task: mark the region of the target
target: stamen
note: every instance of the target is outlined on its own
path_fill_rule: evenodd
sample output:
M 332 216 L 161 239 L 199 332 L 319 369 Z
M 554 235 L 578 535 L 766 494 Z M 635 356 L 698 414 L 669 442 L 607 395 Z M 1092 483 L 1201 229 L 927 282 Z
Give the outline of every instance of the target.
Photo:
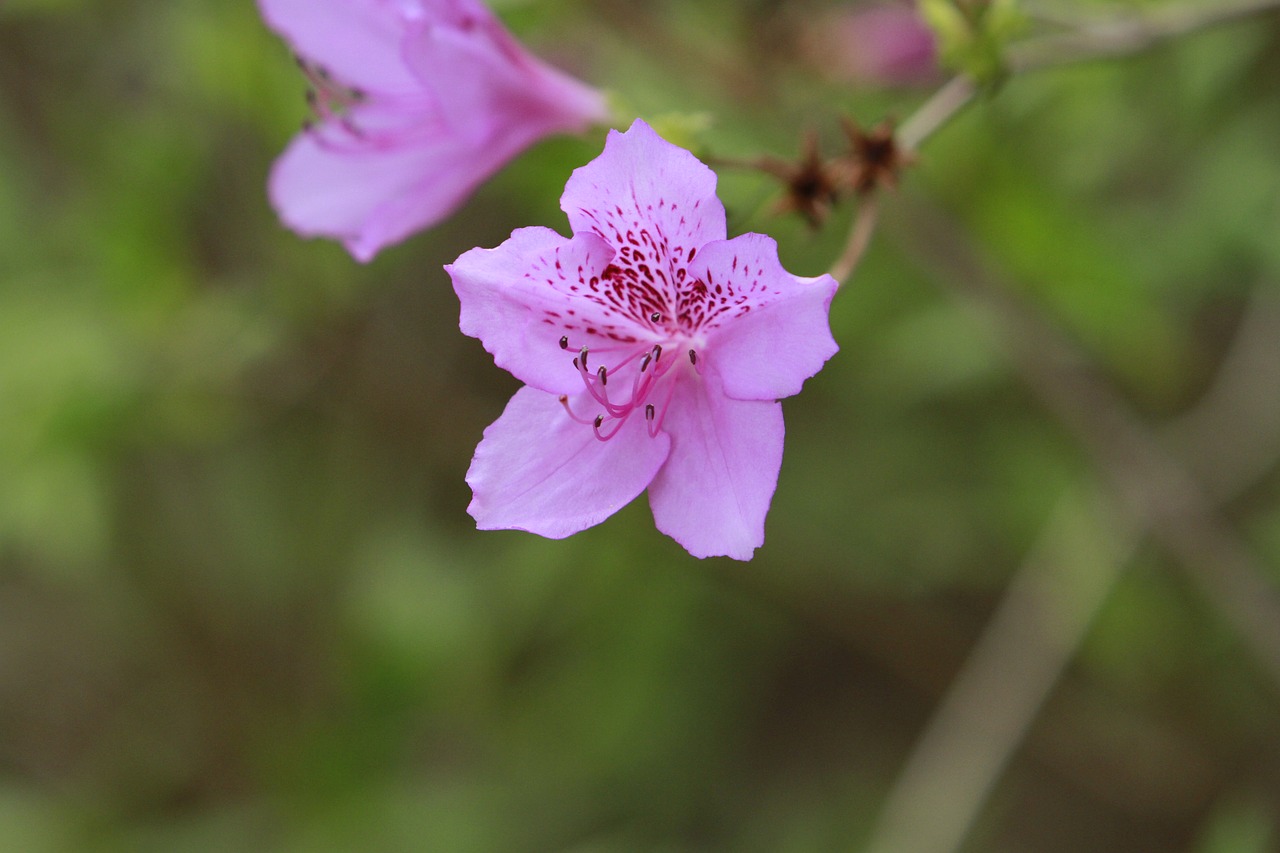
M 691 362 L 695 367 L 697 364 L 697 355 L 695 350 L 690 349 L 688 353 Z
M 587 391 L 595 401 L 601 405 L 611 417 L 619 417 L 625 414 L 629 405 L 616 405 L 609 400 L 607 393 L 603 388 L 603 382 L 597 383 L 592 381 L 593 377 L 586 371 L 585 366 L 582 362 L 586 357 L 586 347 L 584 347 L 582 353 L 572 361 L 579 372 Z
M 363 90 L 344 85 L 334 79 L 328 70 L 299 56 L 295 56 L 296 61 L 310 87 L 305 96 L 309 108 L 316 118 L 323 120 L 340 119 L 347 114 L 349 110 L 367 100 L 367 95 Z M 339 122 L 347 132 L 357 135 L 354 124 Z
M 576 422 L 591 426 L 596 439 L 607 442 L 617 435 L 631 416 L 643 408 L 647 431 L 652 438 L 660 432 L 675 389 L 676 381 L 667 379 L 666 375 L 679 367 L 678 357 L 662 361 L 664 344 L 653 344 L 646 350 L 624 344 L 620 346 L 581 347 L 572 359 L 573 365 L 581 377 L 586 395 L 579 395 L 583 405 L 595 409 L 592 414 L 576 414 L 569 404 L 570 395 L 562 395 L 559 399 L 566 412 Z M 617 382 L 617 373 L 624 370 L 630 374 L 630 389 L 614 388 L 612 394 L 607 388 L 611 377 Z M 700 370 L 696 350 L 686 347 L 685 351 L 696 369 Z M 592 348 L 603 355 L 593 369 L 588 368 Z M 559 341 L 562 349 L 569 349 L 569 335 L 563 335 Z M 639 361 L 635 370 L 630 366 Z
M 655 323 L 659 323 L 662 319 L 662 315 L 658 312 L 653 312 L 650 316 L 651 322 Z
M 567 395 L 560 395 L 559 401 L 569 417 L 576 422 L 585 425 L 589 425 L 593 423 L 592 419 L 585 418 L 574 413 L 569 405 Z
M 606 433 L 601 433 L 600 428 L 604 420 L 603 416 L 598 416 L 594 423 L 593 430 L 597 439 L 601 441 L 607 441 L 613 438 L 621 429 L 624 425 L 629 415 L 629 412 L 616 418 L 616 423 L 612 430 Z

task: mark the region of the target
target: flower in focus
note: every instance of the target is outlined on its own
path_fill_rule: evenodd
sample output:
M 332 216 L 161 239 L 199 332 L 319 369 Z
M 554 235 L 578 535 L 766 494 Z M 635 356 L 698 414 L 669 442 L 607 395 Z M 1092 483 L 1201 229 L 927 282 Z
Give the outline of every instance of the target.
M 446 267 L 461 302 L 461 331 L 480 339 L 497 363 L 526 384 L 485 432 L 467 476 L 474 497 L 468 509 L 481 529 L 521 529 L 552 538 L 565 537 L 606 519 L 646 489 L 657 527 L 698 557 L 721 555 L 747 560 L 763 542 L 764 522 L 780 469 L 784 432 L 780 398 L 796 394 L 837 350 L 827 320 L 837 282 L 829 276 L 798 278 L 782 269 L 773 239 L 753 233 L 726 240 L 725 210 L 715 194 L 716 175 L 690 153 L 663 140 L 641 120 L 625 133 L 611 132 L 601 156 L 573 173 L 561 199 L 574 235 L 569 239 L 548 228 L 519 228 L 497 249 L 472 249 Z
M 441 220 L 459 206 L 479 184 L 528 146 L 549 134 L 581 131 L 606 117 L 602 94 L 531 56 L 479 0 L 258 0 L 266 22 L 289 42 L 313 88 L 309 98 L 316 118 L 290 145 L 274 166 L 269 183 L 271 201 L 286 225 L 304 236 L 326 236 L 341 240 L 355 258 L 367 262 L 382 248 Z

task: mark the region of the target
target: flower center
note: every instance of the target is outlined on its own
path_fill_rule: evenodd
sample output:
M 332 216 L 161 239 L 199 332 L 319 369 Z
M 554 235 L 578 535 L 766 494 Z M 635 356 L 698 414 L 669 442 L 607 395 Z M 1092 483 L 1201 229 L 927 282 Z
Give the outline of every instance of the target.
M 334 79 L 328 69 L 301 56 L 295 56 L 296 61 L 309 85 L 306 95 L 307 104 L 313 115 L 313 119 L 307 122 L 309 128 L 317 123 L 333 122 L 342 125 L 354 135 L 359 135 L 360 131 L 350 120 L 350 110 L 365 101 L 367 95 L 358 88 L 347 86 Z
M 701 373 L 696 349 L 689 346 L 687 335 L 679 334 L 651 346 L 646 343 L 599 347 L 594 350 L 584 345 L 572 359 L 573 366 L 578 371 L 590 400 L 599 409 L 593 417 L 572 410 L 568 395 L 560 395 L 560 402 L 572 420 L 591 426 L 598 440 L 607 441 L 615 436 L 635 412 L 643 410 L 648 434 L 654 438 L 660 430 L 678 381 L 683 350 L 693 371 Z M 618 359 L 611 364 L 592 364 L 593 356 Z M 562 350 L 570 349 L 569 337 L 565 336 L 558 341 Z M 649 319 L 659 325 L 663 317 L 655 312 Z

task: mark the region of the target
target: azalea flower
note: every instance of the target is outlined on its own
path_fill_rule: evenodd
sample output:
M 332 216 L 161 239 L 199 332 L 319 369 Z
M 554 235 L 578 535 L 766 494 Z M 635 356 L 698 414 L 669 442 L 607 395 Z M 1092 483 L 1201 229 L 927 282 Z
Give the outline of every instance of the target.
M 657 527 L 698 557 L 721 555 L 747 560 L 763 542 L 764 522 L 780 470 L 784 431 L 780 399 L 797 393 L 837 350 L 827 320 L 836 282 L 828 275 L 806 280 L 783 270 L 772 238 L 753 233 L 726 240 L 725 210 L 715 194 L 716 175 L 691 154 L 665 141 L 639 120 L 626 133 L 611 132 L 601 156 L 573 173 L 560 200 L 574 234 L 569 239 L 548 228 L 521 228 L 496 249 L 473 248 L 447 267 L 461 302 L 461 330 L 480 339 L 497 363 L 524 382 L 498 420 L 485 431 L 466 478 L 474 494 L 468 510 L 481 529 L 520 529 L 556 539 L 604 521 L 646 489 Z
M 606 118 L 602 94 L 531 56 L 479 0 L 258 0 L 265 21 L 291 44 L 312 87 L 309 98 L 317 120 L 292 141 L 273 169 L 269 183 L 271 201 L 286 225 L 304 236 L 326 236 L 341 240 L 355 258 L 367 262 L 382 248 L 437 222 L 457 208 L 479 184 L 528 146 L 549 134 L 580 131 Z

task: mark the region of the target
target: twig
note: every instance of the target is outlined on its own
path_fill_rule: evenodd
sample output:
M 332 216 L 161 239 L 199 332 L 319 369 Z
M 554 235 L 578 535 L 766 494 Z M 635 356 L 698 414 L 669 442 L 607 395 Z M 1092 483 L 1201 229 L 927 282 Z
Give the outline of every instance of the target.
M 1062 499 L 1035 548 L 1013 577 L 998 608 L 919 739 L 884 804 L 866 853 L 949 853 L 959 848 L 995 784 L 1138 546 L 1140 538 L 1135 527 L 1118 524 L 1104 498 L 1073 493 Z
M 888 795 L 868 848 L 873 853 L 952 853 L 960 847 L 989 794 L 1147 530 L 1151 530 L 1234 620 L 1275 677 L 1277 654 L 1275 594 L 1241 546 L 1220 528 L 1205 497 L 1190 499 L 1193 511 L 1208 514 L 1191 520 L 1191 532 L 1177 535 L 1169 529 L 1187 521 L 1185 512 L 1168 517 L 1159 506 L 1134 507 L 1145 490 L 1128 479 L 1133 476 L 1172 477 L 1194 493 L 1197 487 L 1142 429 L 1117 394 L 1102 386 L 1083 398 L 1068 389 L 1101 383 L 1085 374 L 1075 349 L 1018 307 L 990 281 L 974 253 L 936 216 L 925 216 L 926 234 L 917 236 L 915 249 L 945 282 L 958 273 L 965 295 L 998 330 L 1024 374 L 1060 416 L 1064 405 L 1076 410 L 1066 417 L 1097 455 L 1098 439 L 1117 436 L 1106 424 L 1126 423 L 1116 454 L 1136 445 L 1149 466 L 1116 481 L 1104 458 L 1099 460 L 1132 519 L 1127 523 L 1111 518 L 1106 500 L 1073 495 L 1063 500 L 1032 555 L 1016 573 L 994 617 L 974 647 Z M 1236 467 L 1213 483 L 1215 498 L 1224 499 L 1242 489 L 1274 460 L 1275 442 L 1261 440 L 1267 425 L 1248 434 L 1260 448 L 1239 450 L 1255 467 Z M 1237 349 L 1254 354 L 1244 366 L 1280 370 L 1280 350 L 1253 353 L 1272 324 L 1268 301 L 1255 307 L 1239 331 Z M 1235 365 L 1223 365 L 1215 389 L 1234 385 Z M 1096 413 L 1097 424 L 1082 427 L 1100 398 L 1112 410 Z M 1081 550 L 1091 542 L 1107 551 L 1082 560 Z M 1209 394 L 1200 409 L 1217 409 L 1217 395 Z M 1199 560 L 1225 559 L 1224 570 Z M 1280 410 L 1266 423 L 1280 430 Z M 913 212 L 913 222 L 921 223 L 920 211 Z
M 999 607 L 917 744 L 887 799 L 867 848 L 870 853 L 952 853 L 961 846 L 985 801 L 1146 531 L 1151 531 L 1237 627 L 1271 676 L 1274 686 L 1280 686 L 1280 612 L 1275 591 L 1249 553 L 1216 519 L 1209 496 L 1149 435 L 1118 394 L 1085 371 L 1074 347 L 1007 296 L 1009 292 L 991 284 L 968 246 L 961 244 L 968 294 L 997 325 L 1026 378 L 1094 456 L 1132 520 L 1128 526 L 1108 525 L 1101 498 L 1093 509 L 1079 497 L 1064 499 L 1031 558 L 1018 570 Z M 1280 0 L 1248 0 L 1234 4 L 1177 8 L 1146 19 L 1109 22 L 1017 45 L 1010 50 L 1010 67 L 1016 73 L 1081 60 L 1136 52 L 1168 38 L 1280 7 Z M 977 86 L 960 75 L 943 86 L 899 128 L 897 139 L 904 151 L 913 151 L 973 100 Z M 952 228 L 947 252 L 935 242 L 937 227 L 913 234 L 917 249 L 946 282 L 953 274 L 951 253 L 959 246 Z M 1259 469 L 1271 446 L 1232 456 L 1245 462 L 1214 484 L 1214 497 L 1225 497 Z M 1087 542 L 1110 543 L 1110 553 L 1091 563 L 1076 560 L 1074 569 L 1060 564 Z M 1071 531 L 1083 525 L 1095 531 L 1073 542 Z M 1212 399 L 1192 424 L 1209 422 Z M 1054 620 L 1041 619 L 1052 601 L 1058 601 Z M 1229 365 L 1223 367 L 1220 387 L 1231 381 Z
M 1008 71 L 1019 74 L 1064 64 L 1138 53 L 1162 41 L 1279 9 L 1280 0 L 1246 0 L 1213 4 L 1205 0 L 1180 6 L 1153 11 L 1142 15 L 1080 23 L 1071 32 L 1029 39 L 1011 45 L 1007 52 Z M 900 126 L 897 136 L 899 144 L 904 150 L 913 151 L 971 101 L 977 92 L 977 84 L 962 73 L 948 81 Z
M 1257 287 L 1246 307 L 1231 346 L 1224 356 L 1213 384 L 1206 390 L 1197 406 L 1169 423 L 1161 432 L 1169 447 L 1190 466 L 1214 499 L 1221 501 L 1233 495 L 1241 483 L 1273 463 L 1280 454 L 1280 394 L 1275 393 L 1280 384 L 1280 299 L 1272 282 Z
M 912 246 L 912 255 L 931 269 L 938 281 L 954 288 L 965 304 L 990 323 L 1028 384 L 1092 456 L 1097 470 L 1106 478 L 1122 508 L 1151 534 L 1202 588 L 1218 609 L 1232 621 L 1280 691 L 1280 599 L 1256 560 L 1219 519 L 1205 490 L 1160 444 L 1117 391 L 1087 367 L 1088 360 L 1078 348 L 1013 295 L 953 224 L 937 210 L 917 204 L 910 211 L 911 227 L 900 233 Z
M 949 853 L 960 848 L 989 795 L 1085 635 L 1090 624 L 1140 543 L 1140 529 L 1114 525 L 1104 499 L 1072 493 L 1062 500 L 1031 555 L 1015 573 L 997 609 L 914 748 L 885 801 L 867 853 Z M 1165 429 L 1190 461 L 1208 456 L 1213 462 L 1201 472 L 1216 502 L 1226 501 L 1247 487 L 1280 456 L 1280 403 L 1270 391 L 1280 380 L 1280 302 L 1265 285 L 1256 290 L 1214 382 L 1195 407 Z M 1089 563 L 1079 559 L 1078 541 L 1108 543 L 1110 552 Z
M 915 151 L 930 136 L 944 125 L 972 100 L 977 91 L 977 86 L 968 76 L 959 75 L 948 81 L 899 126 L 896 135 L 897 142 L 904 151 Z
M 831 267 L 830 274 L 841 287 L 850 278 L 862 259 L 873 235 L 879 218 L 880 205 L 878 192 L 873 192 L 865 197 L 860 206 L 853 222 L 842 254 Z
M 1010 70 L 1017 73 L 1104 57 L 1129 55 L 1147 49 L 1162 41 L 1280 9 L 1280 0 L 1241 0 L 1237 2 L 1197 0 L 1197 2 L 1155 9 L 1145 14 L 1081 23 L 1068 33 L 1025 40 L 1009 47 L 1007 59 Z
M 1018 74 L 1068 63 L 1136 53 L 1168 39 L 1279 9 L 1280 0 L 1242 0 L 1213 4 L 1202 1 L 1138 16 L 1081 24 L 1070 33 L 1029 39 L 1010 46 L 1007 57 L 1009 71 Z M 894 136 L 903 153 L 913 152 L 971 102 L 978 92 L 978 86 L 968 75 L 960 74 L 950 79 L 900 125 Z M 830 273 L 842 283 L 854 269 L 844 270 L 842 254 Z M 859 216 L 850 227 L 855 230 L 864 225 Z M 862 240 L 869 243 L 872 234 L 868 233 Z M 852 234 L 848 244 L 855 242 Z

